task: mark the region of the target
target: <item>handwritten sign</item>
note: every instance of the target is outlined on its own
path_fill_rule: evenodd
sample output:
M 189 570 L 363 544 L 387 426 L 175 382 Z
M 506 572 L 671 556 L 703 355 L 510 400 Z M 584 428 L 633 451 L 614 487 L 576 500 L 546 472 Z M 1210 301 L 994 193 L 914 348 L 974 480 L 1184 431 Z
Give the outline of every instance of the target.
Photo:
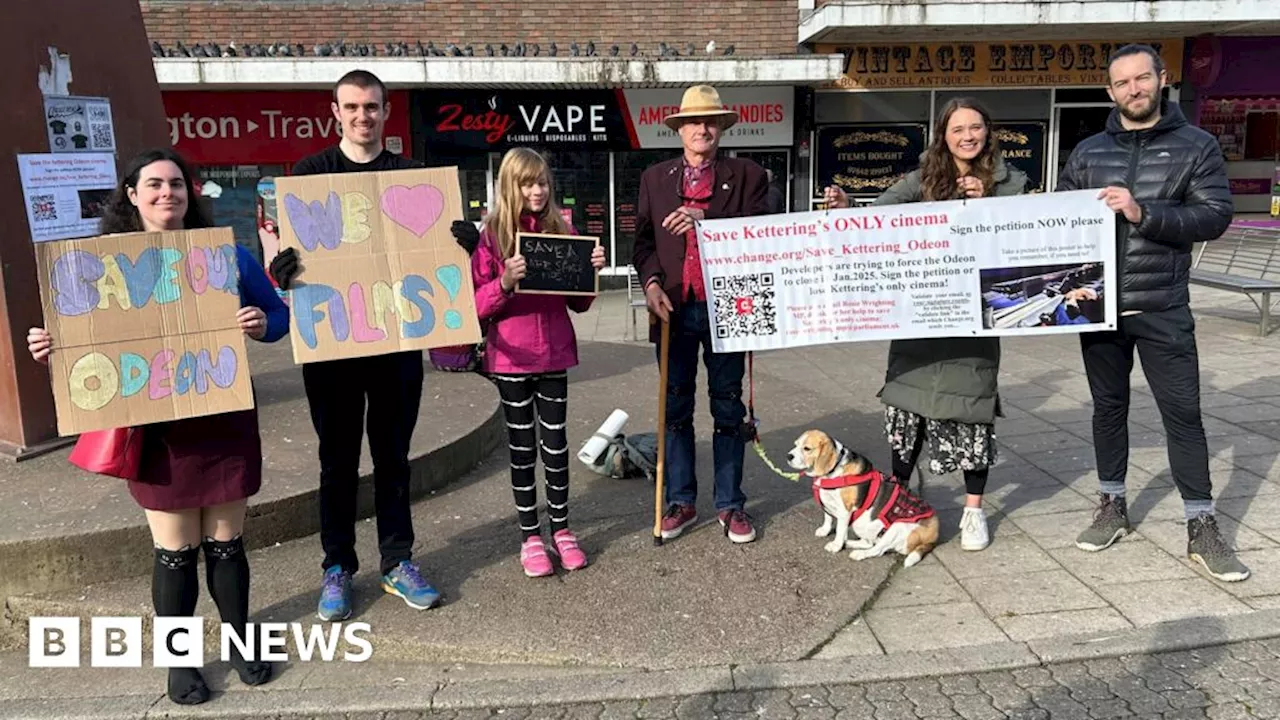
M 50 362 L 59 433 L 65 435 L 253 408 L 243 332 L 238 329 L 239 281 L 234 237 L 229 227 L 164 233 L 133 233 L 103 236 L 85 240 L 38 243 L 36 249 L 44 321 L 55 343 Z
M 527 274 L 517 285 L 515 292 L 529 294 L 598 295 L 598 275 L 591 263 L 591 254 L 600 241 L 594 237 L 520 233 L 516 235 L 518 251 L 526 260 Z
M 279 208 L 280 248 L 294 247 L 299 253 L 303 270 L 290 292 L 292 343 L 295 362 L 304 363 L 476 343 L 480 338 L 469 259 L 450 234 L 450 224 L 463 218 L 460 187 L 456 167 L 276 178 L 275 190 Z

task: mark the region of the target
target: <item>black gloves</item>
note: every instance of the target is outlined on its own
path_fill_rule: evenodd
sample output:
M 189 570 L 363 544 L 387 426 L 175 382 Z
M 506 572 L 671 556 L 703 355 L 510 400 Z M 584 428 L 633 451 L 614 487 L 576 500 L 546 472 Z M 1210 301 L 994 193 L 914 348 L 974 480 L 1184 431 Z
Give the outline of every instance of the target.
M 294 280 L 301 269 L 296 249 L 291 247 L 279 252 L 270 263 L 268 271 L 281 290 L 289 290 Z
M 457 242 L 469 255 L 473 253 L 478 245 L 480 233 L 473 223 L 465 220 L 454 221 L 451 227 L 451 232 Z

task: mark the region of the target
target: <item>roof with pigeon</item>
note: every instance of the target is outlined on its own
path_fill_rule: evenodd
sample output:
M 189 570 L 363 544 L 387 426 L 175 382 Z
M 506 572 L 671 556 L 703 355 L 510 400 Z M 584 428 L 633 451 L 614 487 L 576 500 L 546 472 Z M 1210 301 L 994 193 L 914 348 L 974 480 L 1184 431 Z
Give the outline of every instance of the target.
M 700 48 L 690 42 L 681 47 L 661 41 L 646 48 L 635 42 L 624 45 L 614 43 L 604 48 L 589 40 L 582 44 L 572 40 L 565 46 L 551 40 L 545 47 L 540 43 L 508 43 L 460 44 L 451 42 L 438 45 L 433 41 L 366 43 L 349 43 L 344 40 L 315 43 L 309 46 L 302 43 L 274 42 L 270 43 L 204 42 L 178 40 L 169 45 L 153 40 L 151 44 L 152 56 L 157 58 L 310 57 L 533 57 L 567 58 L 572 57 L 654 58 L 733 56 L 738 52 L 733 43 L 720 46 L 713 39 Z

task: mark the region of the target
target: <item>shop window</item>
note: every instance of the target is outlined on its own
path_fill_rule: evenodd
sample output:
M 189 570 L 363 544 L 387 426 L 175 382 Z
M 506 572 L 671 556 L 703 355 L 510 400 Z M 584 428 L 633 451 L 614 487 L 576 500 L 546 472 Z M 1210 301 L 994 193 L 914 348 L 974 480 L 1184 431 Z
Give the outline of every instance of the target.
M 275 208 L 273 178 L 284 174 L 284 165 L 237 165 L 199 168 L 196 173 L 201 183 L 200 197 L 216 226 L 228 226 L 232 228 L 238 243 L 244 246 L 262 263 L 264 254 L 263 241 L 259 234 L 260 220 L 275 220 Z
M 817 124 L 890 123 L 927 122 L 929 118 L 930 91 L 918 91 L 888 92 L 879 93 L 819 92 L 815 94 L 815 120 Z
M 617 266 L 625 266 L 631 263 L 635 245 L 635 233 L 641 175 L 649 167 L 657 163 L 678 157 L 680 151 L 676 149 L 662 150 L 619 152 L 615 154 L 615 199 L 616 203 L 615 234 L 617 253 Z
M 425 164 L 429 167 L 441 167 L 456 166 L 458 169 L 465 219 L 474 222 L 481 222 L 488 213 L 489 205 L 488 180 L 488 157 L 483 154 L 455 155 L 432 152 L 427 157 Z
M 1245 128 L 1245 144 L 1244 159 L 1249 160 L 1280 160 L 1280 110 L 1273 110 L 1264 112 L 1249 112 L 1246 117 Z
M 542 151 L 552 169 L 557 202 L 579 234 L 598 237 L 605 250 L 608 264 L 613 264 L 612 237 L 609 226 L 609 152 Z

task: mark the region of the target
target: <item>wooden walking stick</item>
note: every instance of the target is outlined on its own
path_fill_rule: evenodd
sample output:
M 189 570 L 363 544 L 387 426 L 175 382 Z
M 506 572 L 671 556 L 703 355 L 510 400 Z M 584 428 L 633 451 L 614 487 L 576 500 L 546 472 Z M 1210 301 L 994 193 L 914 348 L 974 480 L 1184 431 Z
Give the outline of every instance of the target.
M 660 375 L 658 413 L 657 449 L 653 537 L 655 546 L 661 546 L 663 542 L 661 524 L 664 506 L 665 446 L 666 424 L 666 408 L 669 361 L 669 321 L 661 321 L 660 348 L 659 353 Z

